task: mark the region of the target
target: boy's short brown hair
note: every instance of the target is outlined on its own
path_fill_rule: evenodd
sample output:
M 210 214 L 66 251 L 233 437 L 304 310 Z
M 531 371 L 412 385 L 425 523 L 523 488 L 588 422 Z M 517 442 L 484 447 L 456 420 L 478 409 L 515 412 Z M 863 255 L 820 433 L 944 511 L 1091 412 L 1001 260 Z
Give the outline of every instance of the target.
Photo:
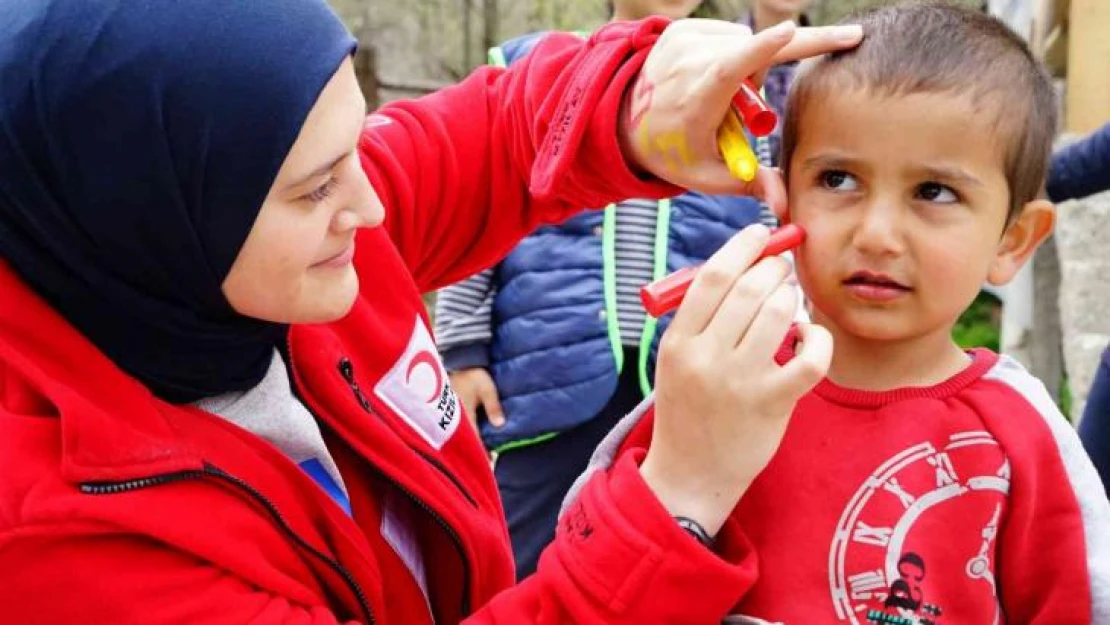
M 1008 219 L 1014 218 L 1024 204 L 1035 199 L 1043 188 L 1057 122 L 1056 98 L 1051 79 L 1023 41 L 998 19 L 942 2 L 916 2 L 876 8 L 853 15 L 842 22 L 863 25 L 865 39 L 856 49 L 833 53 L 806 63 L 799 71 L 789 96 L 784 123 L 781 164 L 788 170 L 797 141 L 798 123 L 808 104 L 847 85 L 862 88 L 883 96 L 944 92 L 968 95 L 977 107 L 989 107 L 995 118 L 995 131 L 1005 149 L 1004 164 L 1010 195 Z

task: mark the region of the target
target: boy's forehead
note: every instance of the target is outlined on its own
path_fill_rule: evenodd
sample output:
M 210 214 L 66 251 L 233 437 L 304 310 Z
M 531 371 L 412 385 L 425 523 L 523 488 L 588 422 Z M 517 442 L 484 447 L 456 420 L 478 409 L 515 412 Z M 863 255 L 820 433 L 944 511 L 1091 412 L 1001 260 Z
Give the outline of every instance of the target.
M 920 184 L 927 181 L 937 182 L 965 191 L 977 190 L 976 196 L 992 205 L 1005 206 L 1010 193 L 1006 167 L 1005 147 L 994 132 L 992 120 L 981 111 L 977 111 L 968 98 L 945 93 L 879 94 L 857 90 L 842 92 L 806 109 L 798 128 L 798 143 L 789 163 L 790 183 L 803 183 L 824 171 L 843 170 L 859 177 L 867 187 L 885 193 L 895 190 L 891 185 Z
M 808 151 L 820 148 L 839 148 L 853 151 L 860 150 L 898 156 L 909 153 L 923 156 L 942 157 L 950 154 L 956 157 L 974 147 L 977 153 L 988 147 L 999 167 L 1003 166 L 1004 148 L 1000 135 L 999 113 L 987 103 L 955 90 L 899 93 L 853 85 L 838 89 L 825 89 L 802 107 L 798 127 L 798 149 Z

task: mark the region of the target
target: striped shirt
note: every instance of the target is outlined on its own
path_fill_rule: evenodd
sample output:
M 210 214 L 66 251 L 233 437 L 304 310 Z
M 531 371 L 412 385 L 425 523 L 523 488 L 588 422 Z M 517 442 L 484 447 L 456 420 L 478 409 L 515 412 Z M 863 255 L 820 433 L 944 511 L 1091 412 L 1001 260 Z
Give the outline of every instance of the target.
M 645 320 L 645 312 L 639 296 L 639 289 L 653 280 L 654 251 L 658 210 L 656 201 L 631 199 L 620 203 L 615 208 L 615 277 L 617 317 L 622 346 L 637 347 L 640 342 Z
M 494 270 L 490 268 L 438 291 L 435 303 L 434 328 L 437 344 L 441 353 L 470 345 L 492 343 L 492 304 L 497 292 L 494 276 Z

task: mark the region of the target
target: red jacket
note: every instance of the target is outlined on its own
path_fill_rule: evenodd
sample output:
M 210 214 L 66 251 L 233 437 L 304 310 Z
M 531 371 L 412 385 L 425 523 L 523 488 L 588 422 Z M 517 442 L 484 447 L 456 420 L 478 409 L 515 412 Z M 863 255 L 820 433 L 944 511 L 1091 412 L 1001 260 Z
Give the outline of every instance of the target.
M 677 528 L 639 477 L 634 453 L 594 480 L 560 524 L 555 544 L 542 557 L 538 574 L 515 589 L 506 528 L 491 470 L 435 355 L 420 295 L 490 264 L 536 225 L 564 218 L 582 206 L 602 206 L 623 196 L 665 196 L 675 189 L 641 180 L 628 171 L 617 144 L 615 122 L 621 97 L 665 21 L 607 27 L 585 45 L 575 37 L 551 37 L 540 52 L 510 71 L 482 70 L 455 88 L 369 117 L 360 147 L 365 168 L 388 211 L 384 227 L 360 232 L 356 260 L 363 293 L 348 316 L 333 324 L 293 327 L 287 339 L 296 391 L 317 418 L 349 491 L 353 512 L 350 518 L 298 467 L 265 441 L 210 413 L 161 402 L 112 363 L 0 263 L 0 621 L 13 624 L 94 623 L 431 623 L 456 623 L 714 623 L 736 602 L 755 575 L 753 554 L 733 528 L 726 530 L 716 556 Z M 381 531 L 397 510 L 411 510 L 407 545 L 418 544 L 427 567 L 429 602 Z

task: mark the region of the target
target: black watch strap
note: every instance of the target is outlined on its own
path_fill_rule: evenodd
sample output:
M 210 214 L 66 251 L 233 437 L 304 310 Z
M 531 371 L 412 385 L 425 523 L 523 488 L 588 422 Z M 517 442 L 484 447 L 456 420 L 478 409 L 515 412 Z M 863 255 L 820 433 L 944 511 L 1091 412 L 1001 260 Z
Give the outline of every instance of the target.
M 681 516 L 673 517 L 680 527 L 703 545 L 710 548 L 713 546 L 714 540 L 702 525 L 690 518 Z

